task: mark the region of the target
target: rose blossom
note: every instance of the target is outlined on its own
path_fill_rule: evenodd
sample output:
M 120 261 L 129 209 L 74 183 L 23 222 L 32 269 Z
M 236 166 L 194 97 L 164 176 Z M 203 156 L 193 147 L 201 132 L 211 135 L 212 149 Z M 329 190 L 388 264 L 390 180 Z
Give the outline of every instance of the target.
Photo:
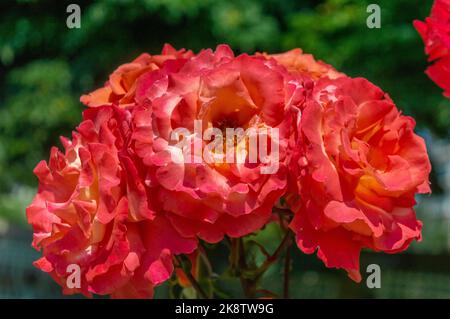
M 435 63 L 426 69 L 426 74 L 439 86 L 444 90 L 444 95 L 450 98 L 450 0 L 436 0 L 433 5 L 430 17 L 426 17 L 425 22 L 414 20 L 414 25 L 422 38 L 425 45 L 425 53 L 429 56 L 428 60 Z
M 137 132 L 134 136 L 137 149 L 148 169 L 147 184 L 158 199 L 175 228 L 186 237 L 196 235 L 209 242 L 217 242 L 225 236 L 240 237 L 260 229 L 270 218 L 273 205 L 285 191 L 286 183 L 285 150 L 292 119 L 287 105 L 301 101 L 302 82 L 298 81 L 273 59 L 243 55 L 236 57 L 228 46 L 222 45 L 215 52 L 204 50 L 184 64 L 173 62 L 172 67 L 142 75 L 137 82 L 135 116 Z M 214 128 L 223 133 L 228 128 L 245 130 L 249 128 L 279 128 L 277 145 L 279 149 L 278 170 L 272 174 L 261 174 L 262 163 L 215 161 L 208 162 L 203 159 L 190 160 L 188 151 L 198 143 L 204 146 L 208 142 L 193 133 L 195 120 L 202 122 L 203 129 Z M 182 127 L 189 133 L 184 137 L 184 148 L 175 147 L 179 140 L 173 140 L 173 133 Z M 249 150 L 246 138 L 234 143 L 236 150 Z M 208 151 L 206 155 L 215 158 L 223 156 L 220 152 Z M 268 136 L 269 144 L 273 141 L 273 136 Z
M 115 70 L 104 87 L 82 97 L 81 101 L 89 107 L 83 114 L 83 121 L 74 133 L 72 141 L 64 139 L 65 153 L 53 148 L 48 166 L 42 161 L 34 170 L 40 181 L 38 193 L 26 213 L 34 231 L 33 245 L 44 253 L 35 265 L 50 274 L 63 287 L 65 293 L 110 294 L 114 297 L 151 297 L 154 287 L 168 279 L 173 271 L 172 257 L 178 254 L 187 254 L 194 266 L 191 273 L 197 279 L 197 238 L 214 244 L 226 236 L 238 238 L 259 230 L 274 217 L 272 210 L 284 195 L 295 216 L 290 226 L 296 235 L 298 247 L 307 254 L 315 251 L 328 267 L 344 268 L 354 280 L 360 281 L 359 254 L 362 248 L 393 253 L 406 249 L 412 240 L 421 238 L 421 223 L 414 214 L 415 194 L 430 192 L 428 180 L 430 165 L 423 140 L 412 132 L 415 124 L 412 118 L 401 115 L 389 97 L 366 79 L 350 79 L 332 67 L 297 49 L 279 54 L 234 55 L 229 46 L 221 45 L 214 51 L 208 49 L 196 54 L 166 45 L 161 55 L 144 54 Z M 77 264 L 81 269 L 81 288 L 72 290 L 67 287 L 67 266 Z M 189 286 L 186 275 L 180 268 L 177 272 L 181 286 Z M 229 128 L 243 135 L 227 141 Z M 257 142 L 257 159 L 252 158 L 252 137 Z
M 303 107 L 296 149 L 290 163 L 290 174 L 293 178 L 288 198 L 295 215 L 291 228 L 296 233 L 298 246 L 304 253 L 312 253 L 317 250 L 317 254 L 327 267 L 344 268 L 355 281 L 362 279 L 359 272 L 359 255 L 362 248 L 393 253 L 405 250 L 413 239 L 420 240 L 422 223 L 416 219 L 414 209 L 416 193 L 430 193 L 428 177 L 431 168 L 423 139 L 414 134 L 415 121 L 410 117 L 401 115 L 388 95 L 365 79 L 344 77 L 333 80 L 325 78 L 318 81 Z
M 82 293 L 88 296 L 92 294 L 110 294 L 114 297 L 152 297 L 153 287 L 168 279 L 173 271 L 172 254 L 191 253 L 196 247 L 196 239 L 182 237 L 171 225 L 167 218 L 154 211 L 154 207 L 140 177 L 140 165 L 128 144 L 130 137 L 130 112 L 111 106 L 102 106 L 86 110 L 83 115 L 83 121 L 74 133 L 72 140 L 63 139 L 65 152 L 52 148 L 49 163 L 43 161 L 38 164 L 34 171 L 39 180 L 39 189 L 32 203 L 27 209 L 27 217 L 34 230 L 33 245 L 36 249 L 42 250 L 43 257 L 35 262 L 36 266 L 51 275 L 62 287 L 65 294 Z M 80 288 L 67 286 L 68 275 L 68 267 L 74 263 L 80 268 Z

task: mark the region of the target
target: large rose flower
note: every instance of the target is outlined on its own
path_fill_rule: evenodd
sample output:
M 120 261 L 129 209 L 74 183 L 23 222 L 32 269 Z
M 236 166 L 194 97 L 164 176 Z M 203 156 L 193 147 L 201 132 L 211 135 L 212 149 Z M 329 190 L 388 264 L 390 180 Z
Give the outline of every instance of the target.
M 430 193 L 428 177 L 431 168 L 423 139 L 413 133 L 415 123 L 412 118 L 401 115 L 390 98 L 377 87 L 364 79 L 343 77 L 333 80 L 325 78 L 318 81 L 303 107 L 301 122 L 299 126 L 297 147 L 290 162 L 290 176 L 295 177 L 288 198 L 295 215 L 291 228 L 296 233 L 298 246 L 304 253 L 312 253 L 318 249 L 318 256 L 327 266 L 346 269 L 352 279 L 357 281 L 361 279 L 359 271 L 359 255 L 362 247 L 392 253 L 406 249 L 412 240 L 421 238 L 421 222 L 417 220 L 414 211 L 415 193 Z
M 286 183 L 285 150 L 287 145 L 286 140 L 290 132 L 292 117 L 287 106 L 301 101 L 303 83 L 287 73 L 285 68 L 277 64 L 275 60 L 245 55 L 235 57 L 228 46 L 222 45 L 214 52 L 206 49 L 183 64 L 172 63 L 170 70 L 161 70 L 141 76 L 136 84 L 135 131 L 134 140 L 136 147 L 148 168 L 147 184 L 158 199 L 176 229 L 185 236 L 196 235 L 209 242 L 217 242 L 225 236 L 240 237 L 260 229 L 270 218 L 273 205 L 285 191 Z M 210 136 L 211 140 L 201 135 L 209 129 L 214 129 L 216 133 L 226 133 L 226 129 L 256 129 L 253 133 L 249 131 L 232 143 L 237 152 L 242 152 L 244 160 L 231 163 L 225 157 L 227 145 L 220 151 L 206 147 L 213 141 L 217 142 L 216 135 Z M 267 141 L 269 161 L 250 163 L 249 158 L 249 137 L 252 133 Z M 184 130 L 182 146 L 179 139 L 173 139 L 174 133 Z M 262 169 L 272 165 L 276 166 L 272 172 L 262 174 Z M 280 131 L 275 139 L 270 128 L 276 128 Z M 271 147 L 279 148 L 278 157 L 271 151 Z M 219 147 L 226 144 L 224 140 L 217 143 Z M 200 153 L 195 152 L 197 145 L 202 149 Z M 196 125 L 201 125 L 200 132 L 196 129 Z
M 414 21 L 414 25 L 421 36 L 425 45 L 425 53 L 429 56 L 429 61 L 434 62 L 426 71 L 426 74 L 439 86 L 444 90 L 444 95 L 450 98 L 450 0 L 436 0 L 433 5 L 430 17 L 427 17 L 424 22 L 418 20 Z
M 177 51 L 167 43 L 163 49 L 161 55 L 152 55 L 144 53 L 131 62 L 119 66 L 110 76 L 104 87 L 98 89 L 80 98 L 81 102 L 88 106 L 93 107 L 104 105 L 110 105 L 115 104 L 123 108 L 134 105 L 134 99 L 136 87 L 136 81 L 142 74 L 160 69 L 166 61 L 177 59 L 186 59 L 193 56 L 192 51 L 187 51 L 183 49 Z
M 299 248 L 308 254 L 315 251 L 328 267 L 344 268 L 354 280 L 359 280 L 359 252 L 364 248 L 392 253 L 404 250 L 414 239 L 420 239 L 421 222 L 416 219 L 413 207 L 415 194 L 429 192 L 428 178 L 430 166 L 423 140 L 414 133 L 414 120 L 401 114 L 387 95 L 365 79 L 352 79 L 297 49 L 279 54 L 234 55 L 229 46 L 221 45 L 214 51 L 207 49 L 195 55 L 190 51 L 178 51 L 167 45 L 159 56 L 145 54 L 113 71 L 105 86 L 80 98 L 88 107 L 71 140 L 63 139 L 64 152 L 52 148 L 49 164 L 43 161 L 36 166 L 35 173 L 39 179 L 38 193 L 27 210 L 27 217 L 34 230 L 33 247 L 42 250 L 43 257 L 34 263 L 62 285 L 64 293 L 102 294 L 117 297 L 151 297 L 155 286 L 167 280 L 173 273 L 172 257 L 178 254 L 187 254 L 193 263 L 192 276 L 197 277 L 197 239 L 215 244 L 226 236 L 238 238 L 259 230 L 271 220 L 273 206 L 286 204 L 279 199 L 284 196 L 294 215 L 290 228 L 295 232 Z M 73 264 L 80 269 L 80 288 L 66 285 L 73 274 Z M 185 287 L 189 286 L 186 273 L 179 269 L 179 283 Z
M 32 203 L 27 209 L 27 217 L 34 230 L 33 247 L 42 250 L 43 257 L 34 263 L 37 267 L 50 274 L 62 286 L 64 294 L 82 293 L 88 296 L 92 294 L 110 294 L 114 297 L 152 297 L 153 287 L 169 278 L 173 269 L 172 254 L 191 253 L 196 247 L 196 239 L 182 237 L 171 225 L 165 217 L 156 213 L 140 176 L 141 169 L 133 151 L 129 147 L 130 133 L 130 113 L 116 107 L 105 106 L 86 110 L 83 115 L 84 120 L 73 134 L 72 140 L 63 139 L 65 153 L 53 148 L 51 152 L 49 163 L 41 161 L 34 170 L 39 179 L 39 190 Z M 72 264 L 77 265 L 80 271 L 80 287 L 67 286 L 67 281 L 74 269 L 70 268 Z

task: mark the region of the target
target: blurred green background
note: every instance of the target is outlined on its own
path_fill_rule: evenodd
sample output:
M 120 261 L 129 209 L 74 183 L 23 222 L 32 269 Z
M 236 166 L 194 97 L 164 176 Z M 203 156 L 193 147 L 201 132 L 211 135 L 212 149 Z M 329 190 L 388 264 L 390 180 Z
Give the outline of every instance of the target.
M 25 221 L 25 209 L 36 190 L 37 182 L 31 171 L 39 160 L 48 158 L 50 147 L 59 144 L 59 135 L 68 136 L 80 119 L 83 108 L 78 96 L 101 85 L 116 66 L 132 59 L 142 52 L 158 53 L 165 42 L 196 51 L 223 43 L 230 44 L 236 53 L 262 51 L 277 52 L 299 47 L 352 76 L 366 77 L 388 92 L 404 113 L 415 117 L 418 123 L 418 133 L 426 138 L 433 164 L 433 195 L 419 198 L 418 215 L 424 222 L 424 240 L 403 254 L 392 255 L 364 252 L 361 263 L 364 279 L 366 266 L 372 263 L 380 264 L 382 272 L 382 289 L 368 289 L 364 281 L 358 285 L 347 278 L 343 271 L 326 269 L 314 256 L 303 255 L 294 250 L 291 296 L 303 298 L 347 297 L 450 298 L 450 100 L 444 98 L 439 88 L 423 74 L 427 64 L 422 42 L 412 25 L 414 19 L 423 19 L 429 14 L 432 1 L 416 0 L 258 0 L 236 1 L 211 0 L 73 1 L 81 7 L 81 29 L 68 29 L 66 25 L 68 1 L 10 1 L 0 2 L 0 298 L 61 297 L 59 288 L 44 274 L 34 269 L 30 263 L 40 255 L 30 248 L 31 232 Z M 366 25 L 367 5 L 375 2 L 381 6 L 381 29 L 369 29 Z M 281 290 L 280 267 L 273 267 L 265 279 L 265 287 L 275 292 Z M 277 233 L 269 228 L 261 238 L 269 243 L 276 242 Z M 224 289 L 239 295 L 237 282 L 230 282 Z M 164 286 L 157 295 L 166 296 Z M 218 254 L 217 259 L 226 259 Z

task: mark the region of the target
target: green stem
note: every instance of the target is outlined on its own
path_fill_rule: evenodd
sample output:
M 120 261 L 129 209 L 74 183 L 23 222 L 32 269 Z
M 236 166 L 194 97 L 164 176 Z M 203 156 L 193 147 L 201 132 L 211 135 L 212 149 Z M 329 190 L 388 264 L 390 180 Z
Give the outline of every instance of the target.
M 291 231 L 288 230 L 285 234 L 285 235 L 282 241 L 273 254 L 268 258 L 266 260 L 256 271 L 256 274 L 258 277 L 262 275 L 271 265 L 275 263 L 283 252 L 285 250 L 292 244 L 292 235 Z
M 292 214 L 289 210 L 277 209 L 276 213 L 280 214 L 280 221 L 282 229 L 286 232 L 281 242 L 273 254 L 268 254 L 264 247 L 256 243 L 266 257 L 266 259 L 263 264 L 255 269 L 249 269 L 246 260 L 244 243 L 242 238 L 235 239 L 231 239 L 231 246 L 230 261 L 232 274 L 239 277 L 246 298 L 255 298 L 256 294 L 261 291 L 257 286 L 259 281 L 269 267 L 276 263 L 284 252 L 286 252 L 284 270 L 283 296 L 288 299 L 289 295 L 289 282 L 290 260 L 291 258 L 289 248 L 292 244 L 293 232 L 287 227 Z
M 188 267 L 183 267 L 183 263 L 182 256 L 175 256 L 175 259 L 177 263 L 176 266 L 183 270 L 188 280 L 197 293 L 197 295 L 204 299 L 209 299 L 207 295 L 194 277 L 193 275 L 192 277 L 191 269 L 185 269 Z
M 283 298 L 288 299 L 289 299 L 289 288 L 290 270 L 291 258 L 290 247 L 287 247 L 285 258 L 284 269 L 284 274 L 283 293 Z
M 233 275 L 235 275 L 239 276 L 239 268 L 240 248 L 239 239 L 235 238 L 231 238 L 233 239 L 230 239 L 231 246 L 230 261 L 231 271 Z
M 279 216 L 283 216 L 292 217 L 294 215 L 292 211 L 291 210 L 286 208 L 282 208 L 274 207 L 272 210 L 272 212 L 281 215 Z
M 243 238 L 239 238 L 239 269 L 245 270 L 240 272 L 240 279 L 243 290 L 246 297 L 246 298 L 253 299 L 255 298 L 257 290 L 257 279 L 251 278 L 246 277 L 248 276 L 244 276 L 244 273 L 248 268 L 246 260 L 245 250 L 244 243 L 242 239 Z

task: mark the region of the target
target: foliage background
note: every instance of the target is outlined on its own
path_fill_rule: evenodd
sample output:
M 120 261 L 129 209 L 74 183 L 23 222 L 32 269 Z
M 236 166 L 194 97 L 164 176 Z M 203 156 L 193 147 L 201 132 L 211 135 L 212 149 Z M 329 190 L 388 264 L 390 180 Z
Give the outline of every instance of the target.
M 81 29 L 66 28 L 66 1 L 5 0 L 0 3 L 0 297 L 60 297 L 59 290 L 47 277 L 31 268 L 31 262 L 37 255 L 29 246 L 31 234 L 25 222 L 25 208 L 31 200 L 37 184 L 31 171 L 40 159 L 47 159 L 51 145 L 59 145 L 59 135 L 67 136 L 79 121 L 82 107 L 78 96 L 101 85 L 116 66 L 132 59 L 142 52 L 158 53 L 165 42 L 196 51 L 222 43 L 229 43 L 236 53 L 261 51 L 276 52 L 299 47 L 352 76 L 364 76 L 388 92 L 403 112 L 417 118 L 418 132 L 426 138 L 433 163 L 433 195 L 419 199 L 418 214 L 425 223 L 423 243 L 413 245 L 409 252 L 393 256 L 365 252 L 362 257 L 362 270 L 370 263 L 380 264 L 382 271 L 382 289 L 369 290 L 364 283 L 357 285 L 350 281 L 342 271 L 328 270 L 314 257 L 294 252 L 291 292 L 293 297 L 450 297 L 450 148 L 449 144 L 450 102 L 423 72 L 427 64 L 422 42 L 411 24 L 414 19 L 422 19 L 429 14 L 432 1 L 416 0 L 246 0 L 141 0 L 75 1 L 81 8 Z M 374 2 L 380 5 L 382 12 L 382 29 L 370 29 L 366 27 L 367 5 Z M 280 268 L 275 266 L 265 279 L 266 289 L 280 291 Z M 269 244 L 278 241 L 277 231 L 269 227 L 258 239 Z M 224 282 L 223 290 L 237 297 L 241 293 L 235 281 Z M 219 263 L 227 259 L 219 253 L 216 257 Z M 167 296 L 163 286 L 159 291 L 159 296 Z

